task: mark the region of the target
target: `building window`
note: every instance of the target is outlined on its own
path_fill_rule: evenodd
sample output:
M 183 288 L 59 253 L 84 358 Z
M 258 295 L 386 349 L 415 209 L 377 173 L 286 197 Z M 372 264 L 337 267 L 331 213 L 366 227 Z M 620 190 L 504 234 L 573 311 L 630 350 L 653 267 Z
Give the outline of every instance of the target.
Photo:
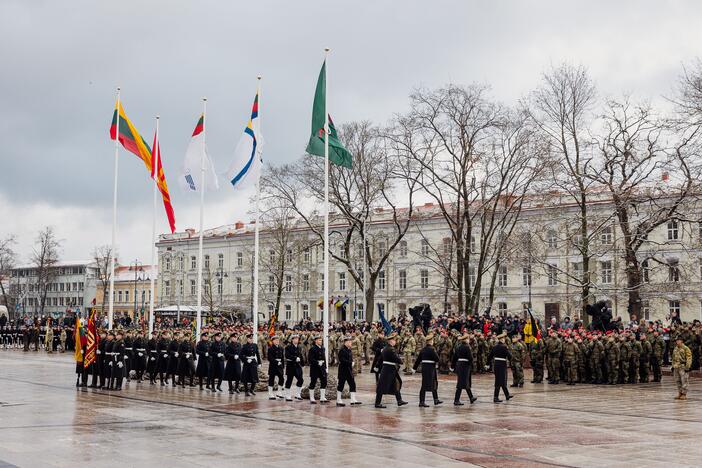
M 339 246 L 339 252 L 338 254 L 339 258 L 343 259 L 347 259 L 347 257 L 344 243 L 340 243 Z
M 676 316 L 680 317 L 681 308 L 680 307 L 680 301 L 676 300 L 669 300 L 669 313 L 672 317 L 675 313 Z
M 443 254 L 443 255 L 447 257 L 451 255 L 452 247 L 452 239 L 448 237 L 442 240 Z
M 276 260 L 277 256 L 275 250 L 271 249 L 269 251 L 269 259 L 271 264 L 274 265 L 276 264 Z
M 507 313 L 507 304 L 504 302 L 500 302 L 497 304 L 498 314 L 501 317 L 506 317 Z
M 171 291 L 170 288 L 170 282 L 169 280 L 165 280 L 164 283 L 164 292 L 166 296 L 170 296 Z
M 209 270 L 210 266 L 210 259 L 209 255 L 205 255 L 204 258 L 204 268 L 207 270 Z
M 218 253 L 218 267 L 220 268 L 224 268 L 224 256 L 221 252 L 219 255 Z
M 470 287 L 472 288 L 475 286 L 477 279 L 475 266 L 470 266 L 469 269 L 469 279 Z
M 184 293 L 184 289 L 183 280 L 178 279 L 180 280 L 177 280 L 178 294 L 182 297 Z M 144 299 L 144 294 L 142 291 L 142 302 Z
M 123 299 L 123 293 L 120 289 L 118 292 L 118 301 L 116 302 L 121 303 L 123 302 L 122 297 Z
M 321 273 L 320 276 L 320 291 L 324 291 L 325 287 L 325 280 L 324 273 Z
M 354 320 L 358 320 L 363 318 L 364 316 L 364 303 L 362 302 L 358 304 L 357 303 L 353 316 Z
M 268 289 L 269 293 L 273 293 L 275 290 L 275 286 L 274 277 L 273 275 L 269 275 L 268 278 Z
M 223 278 L 219 277 L 218 279 L 217 277 L 217 292 L 218 294 L 222 294 L 223 292 Z
M 236 292 L 237 294 L 241 294 L 242 292 L 242 278 L 240 277 L 236 277 L 236 282 L 235 280 L 236 288 Z
M 129 303 L 130 301 L 130 292 L 131 291 L 127 290 L 125 292 L 125 302 Z
M 168 256 L 166 256 L 165 259 L 165 269 L 166 271 L 170 271 L 171 267 L 171 258 Z
M 273 304 L 268 304 L 268 317 L 271 318 L 273 317 L 274 313 L 274 308 Z
M 679 282 L 680 278 L 680 274 L 679 269 L 677 265 L 669 265 L 668 270 L 668 281 L 671 282 Z
M 208 282 L 204 284 L 204 294 L 208 296 L 211 294 L 211 284 Z
M 508 279 L 508 275 L 507 266 L 505 265 L 500 265 L 498 269 L 498 286 L 502 287 L 506 287 L 507 285 Z
M 291 320 L 292 318 L 292 309 L 290 304 L 285 304 L 284 308 L 285 312 L 285 320 Z
M 426 256 L 430 255 L 429 254 L 429 244 L 428 240 L 423 238 L 421 241 L 421 255 Z
M 612 261 L 601 261 L 600 264 L 600 272 L 601 280 L 602 284 L 612 284 Z
M 555 286 L 558 282 L 558 274 L 557 267 L 554 265 L 548 265 L 547 270 L 548 285 L 551 286 Z
M 191 269 L 193 270 L 197 269 L 197 257 L 195 256 L 191 256 Z
M 184 256 L 180 255 L 178 259 L 179 261 L 179 270 L 181 270 L 181 271 L 185 269 L 184 266 Z
M 285 278 L 285 291 L 289 293 L 290 292 L 292 292 L 292 276 L 290 275 L 286 275 Z
M 403 290 L 407 288 L 407 271 L 405 270 L 400 270 L 399 273 L 399 289 Z
M 286 261 L 289 263 L 292 263 L 293 259 L 293 250 L 291 249 L 287 249 L 286 255 L 287 253 L 287 257 Z
M 558 240 L 556 231 L 552 230 L 549 230 L 547 234 L 547 244 L 548 248 L 552 249 L 556 249 L 558 246 Z
M 678 240 L 679 238 L 679 224 L 677 220 L 670 220 L 667 224 L 667 239 L 670 240 Z
M 302 314 L 303 318 L 308 319 L 309 317 L 309 304 L 302 304 Z
M 339 290 L 344 291 L 346 290 L 346 274 L 345 272 L 341 272 L 337 275 L 339 275 Z
M 477 244 L 476 239 L 474 235 L 471 235 L 470 242 L 470 252 L 473 253 L 477 251 Z
M 379 258 L 381 258 L 385 256 L 387 252 L 387 248 L 386 243 L 385 241 L 379 241 L 377 245 L 378 257 Z
M 378 275 L 378 289 L 381 290 L 385 290 L 386 286 L 386 280 L 385 271 L 381 270 Z
M 649 260 L 647 259 L 642 261 L 641 265 L 641 269 L 642 279 L 643 283 L 649 283 L 650 279 L 650 271 Z
M 407 255 L 407 241 L 403 240 L 402 240 L 399 245 L 399 256 L 403 258 L 405 258 Z
M 237 265 L 237 267 L 242 267 L 243 265 L 243 252 L 237 252 L 236 256 L 237 260 L 236 259 Z
M 643 300 L 642 303 L 642 313 L 643 317 L 642 318 L 647 321 L 650 320 L 650 305 L 648 300 Z
M 523 287 L 527 287 L 532 285 L 532 275 L 531 266 L 526 266 L 522 268 L 522 277 Z
M 303 259 L 304 263 L 309 264 L 310 262 L 311 257 L 310 248 L 308 247 L 306 247 L 303 252 Z
M 611 245 L 613 242 L 612 226 L 607 226 L 603 228 L 601 232 L 600 237 L 601 244 L 606 245 Z
M 190 294 L 192 295 L 196 295 L 196 281 L 194 280 L 190 280 Z
M 309 278 L 309 274 L 303 274 L 302 277 L 302 288 L 304 292 L 308 292 L 309 290 L 310 283 Z
M 429 279 L 428 270 L 424 269 L 423 269 L 421 270 L 420 271 L 420 287 L 423 289 L 427 289 L 429 285 Z

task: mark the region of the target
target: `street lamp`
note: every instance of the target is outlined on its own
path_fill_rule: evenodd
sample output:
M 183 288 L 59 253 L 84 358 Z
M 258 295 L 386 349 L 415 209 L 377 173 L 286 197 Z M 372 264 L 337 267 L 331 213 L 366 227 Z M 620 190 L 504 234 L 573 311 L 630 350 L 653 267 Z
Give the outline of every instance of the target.
M 137 304 L 138 300 L 137 293 L 137 280 L 143 280 L 143 263 L 139 262 L 138 260 L 134 260 L 130 265 L 129 271 L 134 271 L 134 310 L 133 315 L 135 320 L 139 319 L 138 318 L 137 311 Z
M 216 272 L 215 275 L 217 279 L 218 287 L 219 299 L 220 309 L 222 308 L 223 304 L 222 305 L 223 285 L 224 281 L 223 280 L 224 278 L 228 278 L 228 274 L 224 271 L 223 267 L 218 267 Z

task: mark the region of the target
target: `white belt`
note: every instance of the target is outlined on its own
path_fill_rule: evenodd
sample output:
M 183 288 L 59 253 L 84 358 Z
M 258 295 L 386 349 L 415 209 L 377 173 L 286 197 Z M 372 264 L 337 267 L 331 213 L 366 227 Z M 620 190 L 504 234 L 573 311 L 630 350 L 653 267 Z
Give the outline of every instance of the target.
M 382 365 L 389 365 L 396 366 L 397 364 L 397 363 L 385 361 L 383 361 Z
M 422 360 L 421 363 L 429 363 L 434 364 L 435 362 L 436 361 L 428 360 Z
M 495 357 L 494 360 L 505 361 L 507 360 L 504 358 Z
M 458 361 L 461 362 L 468 362 L 469 360 L 465 358 L 458 358 Z

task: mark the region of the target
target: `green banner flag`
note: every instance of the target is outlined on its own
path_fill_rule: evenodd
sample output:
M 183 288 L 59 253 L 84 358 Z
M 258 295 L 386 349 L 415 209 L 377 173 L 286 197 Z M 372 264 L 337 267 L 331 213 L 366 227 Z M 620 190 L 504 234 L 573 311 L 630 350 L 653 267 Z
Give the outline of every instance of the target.
M 324 127 L 324 118 L 326 103 L 326 60 L 320 71 L 315 93 L 313 106 L 311 135 L 306 150 L 308 153 L 324 157 L 325 156 Z M 334 164 L 348 168 L 352 168 L 352 155 L 341 143 L 338 139 L 336 130 L 329 115 L 329 160 Z

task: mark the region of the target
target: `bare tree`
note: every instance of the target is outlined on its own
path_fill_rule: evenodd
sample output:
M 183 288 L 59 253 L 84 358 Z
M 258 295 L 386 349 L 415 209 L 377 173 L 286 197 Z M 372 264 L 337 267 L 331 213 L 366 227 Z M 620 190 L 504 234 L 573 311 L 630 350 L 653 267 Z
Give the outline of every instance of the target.
M 655 116 L 649 104 L 631 104 L 627 98 L 621 101 L 610 101 L 607 105 L 602 134 L 598 139 L 599 156 L 588 172 L 590 178 L 603 186 L 611 199 L 621 233 L 628 295 L 629 313 L 641 318 L 641 291 L 643 284 L 642 261 L 652 260 L 668 264 L 669 259 L 656 258 L 655 244 L 649 240 L 649 234 L 659 226 L 672 222 L 677 223 L 689 213 L 693 212 L 691 203 L 697 199 L 700 176 L 700 164 L 696 161 L 700 148 L 697 140 L 699 128 L 679 135 L 663 121 Z M 655 183 L 660 174 L 664 175 L 665 180 Z
M 346 146 L 353 155 L 353 169 L 348 169 L 331 165 L 329 182 L 331 210 L 330 219 L 334 237 L 330 242 L 330 257 L 344 265 L 358 286 L 363 287 L 365 281 L 366 303 L 372 306 L 365 311 L 366 320 L 372 320 L 376 283 L 389 257 L 409 228 L 413 212 L 412 203 L 416 185 L 416 179 L 407 161 L 388 149 L 385 138 L 368 122 L 358 122 L 344 125 L 340 134 Z M 270 169 L 262 178 L 262 189 L 267 197 L 276 197 L 285 202 L 312 232 L 319 242 L 323 242 L 323 226 L 321 217 L 316 210 L 324 198 L 324 160 L 315 156 L 307 155 L 295 164 Z M 365 252 L 367 274 L 350 253 L 358 239 Z M 367 228 L 373 223 L 373 217 L 384 219 L 384 228 L 371 231 Z M 329 287 L 329 281 L 325 278 L 325 284 Z
M 541 86 L 533 92 L 527 109 L 549 147 L 553 160 L 557 163 L 552 166 L 552 178 L 555 190 L 563 194 L 578 207 L 578 212 L 570 227 L 564 232 L 578 231 L 576 248 L 582 260 L 582 272 L 581 279 L 577 280 L 581 291 L 581 306 L 583 310 L 591 300 L 591 263 L 592 255 L 590 245 L 597 233 L 591 231 L 588 218 L 590 190 L 593 181 L 587 177 L 587 169 L 592 157 L 589 127 L 591 123 L 591 111 L 596 99 L 596 89 L 585 68 L 564 64 L 544 74 Z
M 14 246 L 16 242 L 14 236 L 10 235 L 0 240 L 0 278 L 5 277 L 10 277 L 12 268 L 14 267 L 16 260 L 16 254 L 14 250 Z M 10 310 L 14 309 L 15 302 L 12 297 L 10 290 L 6 290 L 2 281 L 0 281 L 0 292 L 4 305 Z
M 105 311 L 110 291 L 109 290 L 110 280 L 111 276 L 110 261 L 112 254 L 111 246 L 107 245 L 103 245 L 94 247 L 92 254 L 97 270 L 97 280 L 102 287 L 103 294 L 100 314 L 103 318 L 106 315 Z
M 47 295 L 53 281 L 57 275 L 56 266 L 59 260 L 59 251 L 61 247 L 61 242 L 56 237 L 52 227 L 48 226 L 41 230 L 38 234 L 32 256 L 32 262 L 36 270 L 35 290 L 39 293 L 39 314 L 43 316 Z

